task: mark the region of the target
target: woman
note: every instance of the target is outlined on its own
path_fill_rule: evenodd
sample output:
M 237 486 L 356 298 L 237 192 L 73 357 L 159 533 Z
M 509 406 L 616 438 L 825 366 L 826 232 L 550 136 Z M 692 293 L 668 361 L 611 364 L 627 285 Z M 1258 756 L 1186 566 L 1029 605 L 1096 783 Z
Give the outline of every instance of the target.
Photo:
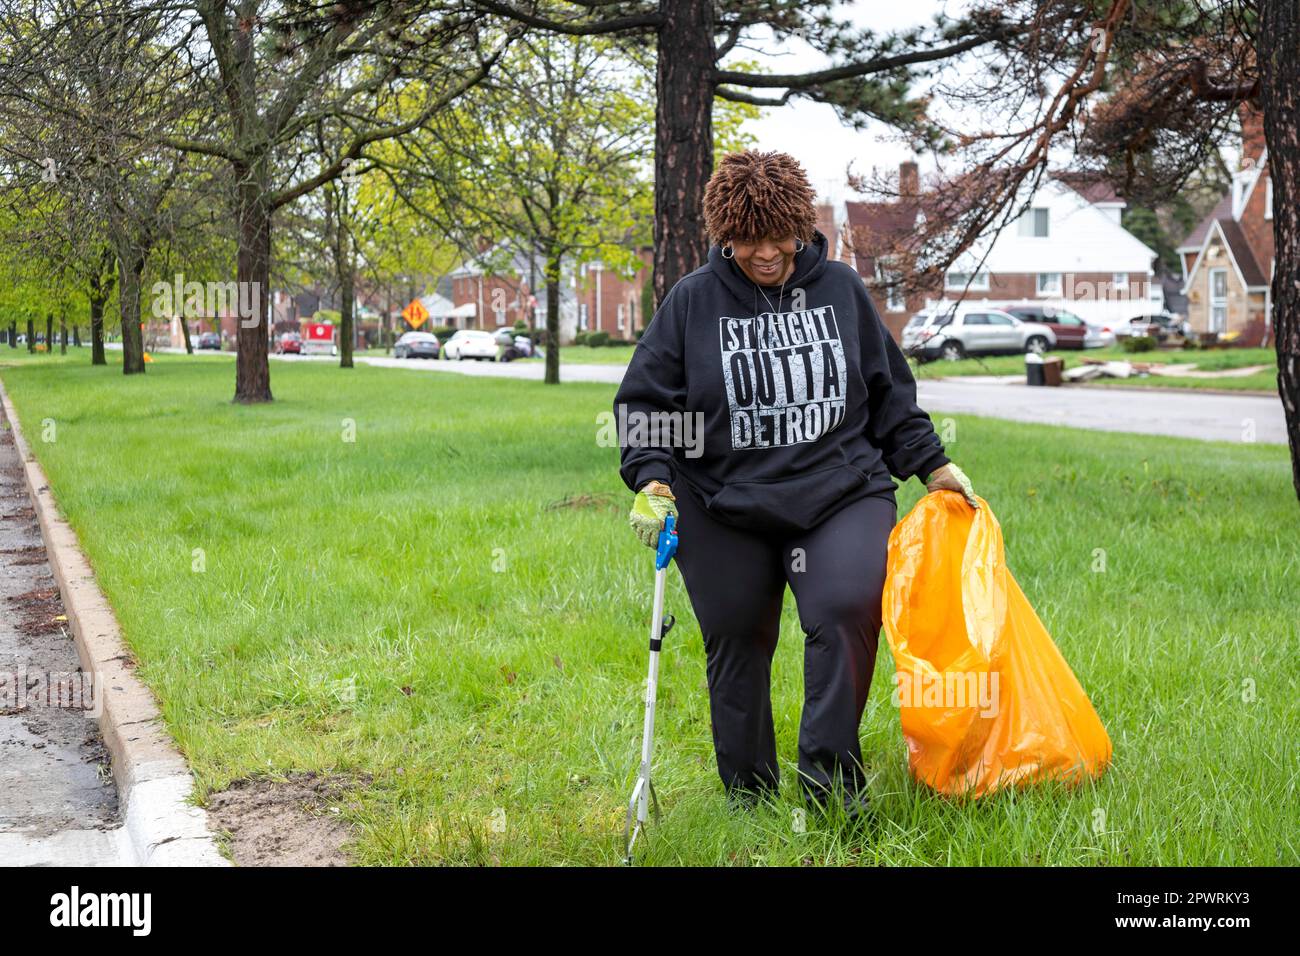
M 976 505 L 968 479 L 948 459 L 927 415 L 917 405 L 915 380 L 852 266 L 828 260 L 828 239 L 815 228 L 814 193 L 801 166 L 788 153 L 747 151 L 726 155 L 706 187 L 703 218 L 711 243 L 707 264 L 681 279 L 667 295 L 639 343 L 615 399 L 615 415 L 633 424 L 621 449 L 621 478 L 637 494 L 629 519 L 642 542 L 654 548 L 666 514 L 676 514 L 680 531 L 676 560 L 703 635 L 716 761 L 726 792 L 748 804 L 776 792 L 779 777 L 768 685 L 786 584 L 794 593 L 805 640 L 805 698 L 799 735 L 798 766 L 803 797 L 818 807 L 837 793 L 850 817 L 865 809 L 865 784 L 858 734 L 877 651 L 888 536 L 897 519 L 894 480 L 922 476 L 928 490 L 955 489 Z

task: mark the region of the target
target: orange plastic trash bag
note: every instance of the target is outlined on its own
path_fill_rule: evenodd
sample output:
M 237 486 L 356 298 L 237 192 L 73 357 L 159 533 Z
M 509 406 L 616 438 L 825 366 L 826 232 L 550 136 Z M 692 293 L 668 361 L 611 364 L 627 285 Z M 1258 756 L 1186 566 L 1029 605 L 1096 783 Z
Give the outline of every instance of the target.
M 1074 783 L 1101 773 L 1111 757 L 1111 742 L 1089 699 L 1006 566 L 1001 528 L 984 499 L 976 512 L 958 492 L 945 490 L 925 495 L 891 533 L 883 605 L 884 626 L 896 665 L 894 699 L 899 708 L 912 776 L 945 794 L 983 795 L 1006 786 L 1059 778 Z

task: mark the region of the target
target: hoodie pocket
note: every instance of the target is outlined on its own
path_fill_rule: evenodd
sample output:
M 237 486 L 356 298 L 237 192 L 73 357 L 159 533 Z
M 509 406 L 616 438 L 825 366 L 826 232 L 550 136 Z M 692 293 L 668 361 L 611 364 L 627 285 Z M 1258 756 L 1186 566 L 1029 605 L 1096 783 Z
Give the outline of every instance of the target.
M 729 482 L 707 500 L 707 508 L 711 514 L 728 523 L 757 530 L 794 531 L 807 530 L 815 526 L 844 502 L 846 496 L 866 483 L 866 475 L 853 464 L 843 463 L 791 476 Z

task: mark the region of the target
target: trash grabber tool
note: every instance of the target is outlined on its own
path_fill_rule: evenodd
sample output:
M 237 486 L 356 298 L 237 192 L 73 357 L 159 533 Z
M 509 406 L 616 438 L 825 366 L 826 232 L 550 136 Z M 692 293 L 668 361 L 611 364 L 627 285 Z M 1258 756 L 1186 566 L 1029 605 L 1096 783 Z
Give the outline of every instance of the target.
M 678 539 L 674 515 L 668 514 L 665 518 L 664 528 L 659 535 L 655 559 L 655 580 L 653 610 L 649 646 L 649 668 L 645 694 L 645 711 L 641 757 L 637 779 L 628 804 L 625 831 L 625 865 L 632 864 L 633 844 L 644 827 L 652 803 L 656 822 L 660 816 L 659 804 L 651 779 L 651 770 L 658 673 L 659 655 L 663 639 L 676 621 L 670 614 L 665 622 L 663 611 L 666 570 L 677 549 Z

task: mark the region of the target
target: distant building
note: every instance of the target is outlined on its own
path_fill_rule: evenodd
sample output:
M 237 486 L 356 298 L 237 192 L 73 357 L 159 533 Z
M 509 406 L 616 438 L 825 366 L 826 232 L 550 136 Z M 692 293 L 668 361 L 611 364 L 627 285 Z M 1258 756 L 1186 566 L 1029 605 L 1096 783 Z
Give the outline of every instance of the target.
M 915 162 L 900 164 L 900 199 L 888 203 L 846 202 L 846 221 L 837 245 L 837 257 L 852 264 L 869 287 L 878 311 L 896 340 L 911 314 L 944 301 L 976 300 L 997 306 L 1023 302 L 1059 305 L 1097 326 L 1126 321 L 1131 317 L 1162 311 L 1165 296 L 1153 270 L 1156 253 L 1121 226 L 1121 214 L 1126 204 L 1107 183 L 1062 173 L 1040 185 L 1023 215 L 980 247 L 962 254 L 941 283 L 905 296 L 898 289 L 882 287 L 894 275 L 884 250 L 901 234 L 917 228 L 919 179 Z
M 1242 167 L 1234 174 L 1231 189 L 1178 247 L 1183 273 L 1183 291 L 1188 300 L 1188 321 L 1196 332 L 1235 333 L 1244 345 L 1265 345 L 1272 341 L 1271 316 L 1271 284 L 1275 268 L 1275 253 L 1272 223 L 1272 183 L 1261 113 L 1246 104 L 1239 111 L 1242 128 Z
M 522 321 L 531 327 L 546 327 L 546 291 L 541 262 L 517 251 L 513 253 L 502 243 L 464 264 L 451 273 L 453 308 L 448 325 L 492 330 Z M 643 266 L 628 280 L 598 262 L 567 266 L 560 284 L 560 342 L 571 342 L 578 331 L 606 331 L 612 338 L 632 340 L 645 323 L 641 305 L 643 284 L 649 281 L 654 257 L 649 246 L 637 250 Z M 490 262 L 504 256 L 508 265 L 493 269 Z

